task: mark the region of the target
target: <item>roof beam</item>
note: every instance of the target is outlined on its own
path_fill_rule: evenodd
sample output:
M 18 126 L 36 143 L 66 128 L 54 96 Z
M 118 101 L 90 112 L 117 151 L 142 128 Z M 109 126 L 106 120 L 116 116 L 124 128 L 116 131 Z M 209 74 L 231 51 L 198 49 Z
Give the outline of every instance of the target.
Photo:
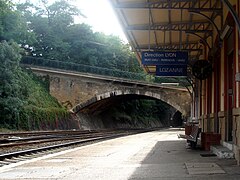
M 209 21 L 197 22 L 191 22 L 187 21 L 185 22 L 171 22 L 171 24 L 167 22 L 168 23 L 162 23 L 154 24 L 150 26 L 150 30 L 156 30 L 169 31 L 167 30 L 176 31 L 186 31 L 190 30 L 197 31 L 210 31 L 209 26 L 211 26 L 211 24 Z M 149 30 L 149 25 L 147 24 L 143 24 L 145 25 L 131 25 L 125 28 L 128 30 Z
M 203 49 L 191 49 L 177 48 L 171 48 L 173 47 L 165 48 L 158 48 L 160 47 L 153 49 L 150 50 L 161 51 L 182 51 L 195 52 L 193 51 L 197 52 L 196 51 L 200 52 L 200 55 L 202 53 Z M 141 52 L 141 50 L 148 50 L 148 48 L 135 48 L 136 50 L 136 52 Z
M 181 10 L 182 9 L 203 11 L 207 11 L 214 12 L 212 11 L 218 12 L 216 11 L 222 12 L 222 8 L 220 7 L 214 7 L 216 1 L 219 1 L 217 0 L 202 0 L 195 4 L 195 2 L 191 0 L 170 0 L 172 1 L 166 0 L 159 0 L 156 2 L 146 2 L 128 3 L 118 3 L 114 5 L 114 8 L 125 9 L 144 9 L 148 8 L 155 9 L 166 9 L 168 10 L 173 9 L 177 9 Z

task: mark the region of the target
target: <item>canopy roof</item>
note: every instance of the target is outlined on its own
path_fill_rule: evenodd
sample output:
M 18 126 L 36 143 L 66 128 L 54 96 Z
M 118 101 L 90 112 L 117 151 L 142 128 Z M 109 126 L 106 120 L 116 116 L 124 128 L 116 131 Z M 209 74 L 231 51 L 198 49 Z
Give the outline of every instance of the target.
M 220 28 L 222 25 L 222 4 L 220 0 L 110 0 L 124 31 L 127 38 L 134 51 L 136 52 L 139 62 L 141 62 L 141 52 L 146 51 L 174 51 L 179 50 L 188 52 L 190 66 L 198 59 L 206 58 L 206 54 L 213 46 L 213 37 L 214 33 L 218 33 Z M 144 66 L 144 69 L 149 73 L 155 74 L 156 68 L 155 66 Z

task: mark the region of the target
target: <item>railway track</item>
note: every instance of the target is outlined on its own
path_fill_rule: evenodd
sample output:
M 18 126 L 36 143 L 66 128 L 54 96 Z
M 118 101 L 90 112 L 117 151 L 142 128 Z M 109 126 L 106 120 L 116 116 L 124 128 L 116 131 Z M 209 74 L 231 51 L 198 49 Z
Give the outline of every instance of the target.
M 75 147 L 81 146 L 92 143 L 114 138 L 145 132 L 149 131 L 151 130 L 141 130 L 111 130 L 75 131 L 74 130 L 70 131 L 45 131 L 31 132 L 9 133 L 0 133 L 0 167 L 21 161 L 38 157 L 43 155 L 57 152 L 61 151 Z

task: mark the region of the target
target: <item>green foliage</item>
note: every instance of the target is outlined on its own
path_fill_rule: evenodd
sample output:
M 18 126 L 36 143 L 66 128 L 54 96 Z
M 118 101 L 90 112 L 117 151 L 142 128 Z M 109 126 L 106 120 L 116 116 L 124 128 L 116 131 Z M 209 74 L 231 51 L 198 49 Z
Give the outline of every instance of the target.
M 18 128 L 29 130 L 38 130 L 55 129 L 57 128 L 56 123 L 61 119 L 69 119 L 70 117 L 69 113 L 63 108 L 50 107 L 46 108 L 42 108 L 37 106 L 29 105 L 30 106 L 25 106 L 21 112 L 20 113 L 20 118 L 18 118 L 22 121 L 18 123 L 21 125 Z
M 76 7 L 72 6 L 69 2 L 65 0 L 61 0 L 57 1 L 50 5 L 47 4 L 48 1 L 42 0 L 42 5 L 38 7 L 30 3 L 18 4 L 17 6 L 18 10 L 22 12 L 22 14 L 25 18 L 29 25 L 29 30 L 35 33 L 36 42 L 29 45 L 34 47 L 33 54 L 46 58 L 53 59 L 64 60 L 68 59 L 69 55 L 70 48 L 69 42 L 66 42 L 65 38 L 66 38 L 65 34 L 69 31 L 69 27 L 73 24 L 74 20 L 74 16 L 82 15 L 80 11 Z
M 21 58 L 20 54 L 20 48 L 16 43 L 12 42 L 7 43 L 5 40 L 4 42 L 0 43 L 0 127 L 4 128 L 15 129 L 31 129 L 29 119 L 35 122 L 37 128 L 41 129 L 40 125 L 41 125 L 43 121 L 52 121 L 56 119 L 56 117 L 62 117 L 68 114 L 65 109 L 61 107 L 58 103 L 56 99 L 49 95 L 48 91 L 44 88 L 44 84 L 34 75 L 21 69 L 19 65 L 19 62 Z
M 23 57 L 21 61 L 22 64 L 28 64 L 34 66 L 40 66 L 53 68 L 60 69 L 64 69 L 70 71 L 76 71 L 80 72 L 96 74 L 103 75 L 107 75 L 112 77 L 116 77 L 125 78 L 136 80 L 140 80 L 144 81 L 146 78 L 145 74 L 141 73 L 135 73 L 127 71 L 124 71 L 116 69 L 112 69 L 101 67 L 86 65 L 76 63 L 59 61 L 33 57 L 26 56 L 28 57 Z
M 133 72 L 144 73 L 137 60 L 133 52 L 131 52 L 129 44 L 124 44 L 118 37 L 97 32 L 94 33 L 89 25 L 83 24 L 74 24 L 74 16 L 84 16 L 77 8 L 71 5 L 68 1 L 64 0 L 57 1 L 52 4 L 48 4 L 46 0 L 42 0 L 45 4 L 38 7 L 30 3 L 18 4 L 17 6 L 18 10 L 22 12 L 22 16 L 24 16 L 29 25 L 29 29 L 35 34 L 37 41 L 31 44 L 35 49 L 31 52 L 34 57 L 42 57 L 48 59 L 66 62 L 69 62 L 86 65 L 120 70 Z
M 0 41 L 3 40 L 8 40 L 6 41 L 13 40 L 23 45 L 30 44 L 34 42 L 35 40 L 34 33 L 33 33 L 30 31 L 29 31 L 27 23 L 21 13 L 20 11 L 14 10 L 14 6 L 13 5 L 10 1 L 6 0 L 1 0 L 0 3 Z
M 0 44 L 0 45 L 0 119 L 4 122 L 2 123 L 6 123 L 6 122 L 5 118 L 3 119 L 2 117 L 6 117 L 7 120 L 12 121 L 12 119 L 16 118 L 19 112 L 19 109 L 22 105 L 22 103 L 19 96 L 18 96 L 20 92 L 20 85 L 16 79 L 18 70 L 18 66 L 20 58 L 19 53 L 15 53 L 20 51 L 18 49 L 16 44 L 12 42 L 12 45 L 8 45 L 7 41 Z

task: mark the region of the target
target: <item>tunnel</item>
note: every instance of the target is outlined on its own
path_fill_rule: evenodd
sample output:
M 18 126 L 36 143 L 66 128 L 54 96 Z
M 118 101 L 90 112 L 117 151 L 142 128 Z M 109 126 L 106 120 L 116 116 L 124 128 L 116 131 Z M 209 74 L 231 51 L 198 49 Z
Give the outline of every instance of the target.
M 182 113 L 170 105 L 163 101 L 152 97 L 140 95 L 133 94 L 121 95 L 115 96 L 113 93 L 110 97 L 94 102 L 82 108 L 77 114 L 79 120 L 81 125 L 83 125 L 84 129 L 109 128 L 155 128 L 174 127 L 178 127 L 182 126 L 184 119 L 183 121 Z

